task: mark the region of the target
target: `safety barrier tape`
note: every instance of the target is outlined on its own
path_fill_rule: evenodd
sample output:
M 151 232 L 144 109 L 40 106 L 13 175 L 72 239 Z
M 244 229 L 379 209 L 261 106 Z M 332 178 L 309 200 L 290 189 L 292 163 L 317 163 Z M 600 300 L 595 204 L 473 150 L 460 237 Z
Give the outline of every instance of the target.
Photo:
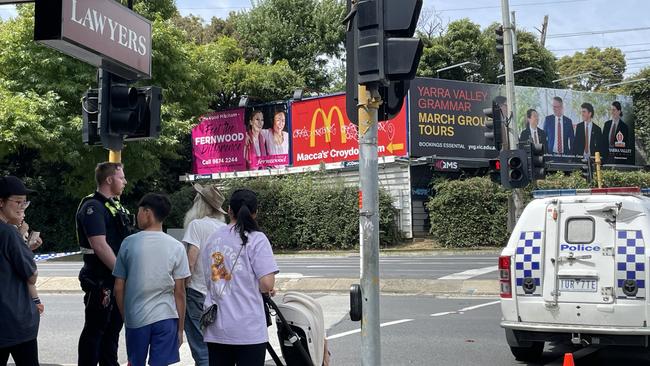
M 79 251 L 75 252 L 70 252 L 58 253 L 40 254 L 34 255 L 34 260 L 37 262 L 44 261 L 55 258 L 59 258 L 77 254 L 81 254 L 80 253 Z

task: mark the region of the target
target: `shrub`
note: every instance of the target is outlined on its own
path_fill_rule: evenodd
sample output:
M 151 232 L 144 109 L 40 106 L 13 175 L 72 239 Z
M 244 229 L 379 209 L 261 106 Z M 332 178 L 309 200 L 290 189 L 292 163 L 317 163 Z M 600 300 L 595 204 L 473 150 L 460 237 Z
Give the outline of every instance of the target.
M 240 188 L 247 188 L 257 192 L 259 201 L 258 223 L 276 248 L 292 250 L 331 249 L 348 249 L 357 248 L 359 240 L 358 199 L 356 187 L 347 187 L 339 182 L 332 182 L 318 174 L 310 175 L 293 175 L 244 179 L 235 179 L 223 181 L 223 190 L 228 200 L 233 191 Z M 400 238 L 396 223 L 397 212 L 392 206 L 392 200 L 388 194 L 380 191 L 380 243 L 385 246 L 397 243 Z M 168 221 L 168 226 L 182 227 L 182 217 L 190 206 L 194 195 L 189 186 L 172 195 L 173 210 Z

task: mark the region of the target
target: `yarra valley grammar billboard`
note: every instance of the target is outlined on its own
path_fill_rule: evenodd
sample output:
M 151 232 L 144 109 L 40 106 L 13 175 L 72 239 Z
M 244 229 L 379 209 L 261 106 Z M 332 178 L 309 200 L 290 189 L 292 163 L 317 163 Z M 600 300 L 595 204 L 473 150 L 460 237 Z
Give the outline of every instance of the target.
M 516 87 L 517 121 L 512 122 L 518 127 L 520 141 L 534 141 L 543 145 L 549 162 L 577 163 L 586 155 L 593 156 L 596 151 L 600 152 L 606 164 L 634 164 L 635 149 L 634 120 L 631 97 L 604 93 L 592 93 L 558 89 L 523 87 Z M 504 86 L 424 78 L 417 78 L 411 83 L 409 100 L 410 110 L 410 157 L 432 156 L 456 158 L 495 158 L 498 151 L 484 139 L 486 117 L 483 112 L 495 99 L 504 104 L 503 109 L 507 112 Z

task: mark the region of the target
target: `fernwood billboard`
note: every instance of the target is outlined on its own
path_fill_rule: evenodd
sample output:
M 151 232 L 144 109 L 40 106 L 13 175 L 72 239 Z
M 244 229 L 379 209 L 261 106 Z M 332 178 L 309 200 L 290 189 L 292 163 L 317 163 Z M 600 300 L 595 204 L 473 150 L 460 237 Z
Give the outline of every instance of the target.
M 552 162 L 576 163 L 585 155 L 593 155 L 598 150 L 608 164 L 634 164 L 635 149 L 634 142 L 634 119 L 631 96 L 544 88 L 516 87 L 517 126 L 520 133 L 519 140 L 541 142 L 545 147 L 548 160 Z M 417 78 L 411 83 L 409 99 L 410 119 L 411 157 L 429 156 L 485 159 L 498 156 L 496 150 L 484 138 L 486 118 L 482 109 L 491 107 L 493 99 L 505 95 L 505 86 L 423 78 Z

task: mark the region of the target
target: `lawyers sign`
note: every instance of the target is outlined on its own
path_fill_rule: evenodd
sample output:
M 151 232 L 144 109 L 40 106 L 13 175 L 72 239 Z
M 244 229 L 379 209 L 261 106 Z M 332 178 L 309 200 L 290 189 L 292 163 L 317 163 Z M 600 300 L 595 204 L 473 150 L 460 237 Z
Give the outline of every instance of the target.
M 127 79 L 151 78 L 151 22 L 113 0 L 37 0 L 35 10 L 35 27 L 34 36 L 35 40 L 95 66 L 103 68 Z

